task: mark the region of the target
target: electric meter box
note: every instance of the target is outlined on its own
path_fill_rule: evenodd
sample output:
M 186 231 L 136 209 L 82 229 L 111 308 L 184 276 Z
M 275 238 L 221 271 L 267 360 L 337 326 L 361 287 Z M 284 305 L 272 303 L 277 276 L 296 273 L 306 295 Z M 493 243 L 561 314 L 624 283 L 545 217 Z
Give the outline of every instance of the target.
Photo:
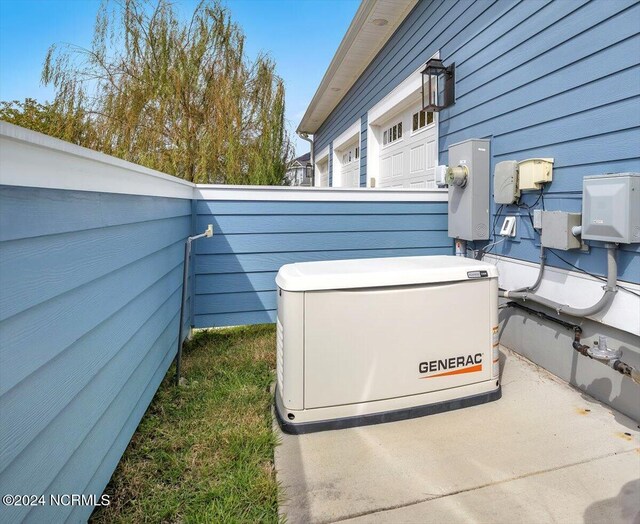
M 582 219 L 582 239 L 627 244 L 640 242 L 640 173 L 619 173 L 584 177 L 583 184 Z
M 275 402 L 277 419 L 285 432 L 303 433 L 402 420 L 475 405 L 500 398 L 498 335 L 498 270 L 493 264 L 463 257 L 447 256 L 410 257 L 343 260 L 295 263 L 282 266 L 277 274 L 276 383 Z
M 490 141 L 486 139 L 471 139 L 450 146 L 448 151 L 449 169 L 461 168 L 457 172 L 466 171 L 466 179 L 457 185 L 450 183 L 448 194 L 448 237 L 464 240 L 486 240 L 490 238 L 489 217 L 489 188 L 490 164 L 489 160 Z

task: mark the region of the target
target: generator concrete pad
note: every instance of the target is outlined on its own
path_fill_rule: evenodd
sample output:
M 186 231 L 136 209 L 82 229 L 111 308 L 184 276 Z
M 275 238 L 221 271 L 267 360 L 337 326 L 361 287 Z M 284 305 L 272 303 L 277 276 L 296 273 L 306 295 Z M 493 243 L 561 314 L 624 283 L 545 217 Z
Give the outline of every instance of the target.
M 296 436 L 283 434 L 275 456 L 277 477 L 284 489 L 285 500 L 280 504 L 281 514 L 291 523 L 358 522 L 438 523 L 445 522 L 532 522 L 640 522 L 640 434 L 638 423 L 586 395 L 515 353 L 501 347 L 502 400 L 466 409 L 399 422 Z

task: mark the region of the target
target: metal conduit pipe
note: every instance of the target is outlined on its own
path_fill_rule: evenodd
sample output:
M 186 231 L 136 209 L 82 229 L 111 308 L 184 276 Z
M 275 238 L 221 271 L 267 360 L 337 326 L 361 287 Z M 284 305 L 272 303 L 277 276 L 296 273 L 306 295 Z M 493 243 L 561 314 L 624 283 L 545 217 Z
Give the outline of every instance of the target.
M 552 300 L 536 295 L 529 291 L 520 291 L 516 290 L 506 291 L 500 291 L 499 296 L 525 302 L 529 301 L 554 309 L 558 314 L 562 313 L 576 317 L 585 317 L 590 316 L 600 311 L 609 305 L 612 301 L 617 291 L 617 246 L 614 244 L 606 244 L 607 252 L 607 282 L 604 288 L 604 293 L 598 302 L 589 307 L 583 308 L 576 308 L 566 304 L 562 304 Z
M 526 287 L 516 289 L 508 292 L 510 293 L 521 292 L 535 292 L 539 287 L 543 277 L 545 267 L 545 263 L 546 259 L 545 249 L 542 244 L 540 247 L 540 263 L 538 275 L 536 280 L 533 285 Z
M 189 273 L 189 266 L 191 251 L 191 246 L 192 242 L 201 238 L 209 238 L 213 236 L 213 225 L 210 223 L 204 233 L 194 236 L 188 237 L 185 243 L 183 270 L 183 277 L 181 301 L 178 340 L 178 346 L 175 360 L 176 362 L 176 373 L 174 379 L 175 385 L 179 385 L 181 372 L 182 350 L 184 319 L 188 292 L 187 288 Z

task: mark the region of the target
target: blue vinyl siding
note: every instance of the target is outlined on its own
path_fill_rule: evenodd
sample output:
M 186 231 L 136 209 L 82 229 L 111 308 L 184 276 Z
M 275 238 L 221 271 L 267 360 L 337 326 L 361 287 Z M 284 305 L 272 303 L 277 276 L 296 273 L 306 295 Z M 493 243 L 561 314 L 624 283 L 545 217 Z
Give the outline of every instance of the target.
M 447 236 L 447 206 L 445 202 L 323 202 L 279 201 L 198 201 L 197 206 L 197 230 L 205 229 L 207 223 L 213 223 L 216 233 L 210 241 L 196 245 L 195 327 L 204 327 L 273 322 L 276 314 L 276 295 L 275 276 L 282 265 L 295 262 L 358 258 L 452 254 L 452 242 Z
M 3 493 L 68 493 L 101 494 L 175 354 L 177 343 L 184 240 L 191 230 L 191 201 L 177 199 L 2 186 L 0 190 L 0 377 L 0 483 Z M 92 507 L 3 508 L 3 522 L 28 519 L 40 521 L 84 520 L 91 514 Z
M 456 63 L 456 103 L 440 113 L 439 138 L 439 162 L 446 165 L 448 148 L 451 144 L 471 138 L 491 138 L 491 170 L 501 160 L 554 157 L 554 181 L 545 188 L 546 209 L 580 211 L 583 176 L 613 172 L 640 171 L 640 6 L 636 0 L 587 1 L 512 0 L 482 1 L 424 0 L 419 2 L 314 136 L 320 150 L 388 94 L 438 50 L 445 64 Z M 528 215 L 509 205 L 501 213 L 518 215 L 518 238 L 497 245 L 494 251 L 507 256 L 535 262 L 538 258 L 538 238 L 531 232 Z M 582 268 L 602 275 L 607 268 L 601 243 L 593 243 L 591 253 L 564 252 L 563 257 Z M 620 273 L 622 280 L 640 282 L 640 246 L 623 246 L 620 255 Z M 551 254 L 547 261 L 551 266 L 570 268 Z M 523 202 L 532 204 L 538 195 L 525 192 Z M 363 147 L 362 164 L 366 166 L 366 151 Z

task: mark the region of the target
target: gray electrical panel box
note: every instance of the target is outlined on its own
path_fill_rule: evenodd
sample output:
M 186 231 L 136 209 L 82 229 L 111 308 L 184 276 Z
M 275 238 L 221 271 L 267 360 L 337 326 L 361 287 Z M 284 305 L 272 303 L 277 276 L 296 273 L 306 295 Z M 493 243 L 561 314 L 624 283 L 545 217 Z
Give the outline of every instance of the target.
M 579 249 L 581 246 L 581 241 L 572 234 L 572 227 L 581 225 L 581 213 L 572 213 L 560 211 L 543 211 L 541 216 L 542 222 L 541 242 L 544 247 L 562 250 Z
M 448 159 L 448 175 L 452 173 L 449 185 L 448 218 L 448 237 L 464 240 L 486 240 L 490 238 L 489 217 L 489 184 L 490 168 L 489 155 L 490 141 L 486 139 L 472 139 L 449 146 Z
M 583 190 L 582 213 L 583 217 L 582 234 L 582 240 L 596 240 L 614 243 L 640 243 L 640 173 L 621 173 L 595 176 L 588 176 L 583 178 Z
M 494 201 L 498 204 L 511 204 L 517 201 L 520 196 L 520 191 L 518 185 L 518 162 L 513 160 L 507 160 L 499 163 L 495 165 L 494 174 Z

